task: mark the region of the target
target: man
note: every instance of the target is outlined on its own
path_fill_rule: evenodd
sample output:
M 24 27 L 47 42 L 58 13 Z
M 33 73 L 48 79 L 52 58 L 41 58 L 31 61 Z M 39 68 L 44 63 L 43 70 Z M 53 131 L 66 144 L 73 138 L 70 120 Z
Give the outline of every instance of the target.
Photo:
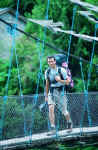
M 70 131 L 72 130 L 72 122 L 68 111 L 67 110 L 67 104 L 66 91 L 64 89 L 65 85 L 68 85 L 70 81 L 71 80 L 67 79 L 67 74 L 65 69 L 61 67 L 57 67 L 55 57 L 53 56 L 49 56 L 47 59 L 49 67 L 45 72 L 46 88 L 46 92 L 45 99 L 48 103 L 49 109 L 49 117 L 51 126 L 51 130 L 55 131 L 55 121 L 54 108 L 56 104 L 60 110 L 65 117 L 65 118 L 67 121 L 67 128 L 71 130 Z M 61 73 L 63 77 L 63 79 L 62 79 L 60 74 L 58 70 L 59 70 L 59 68 L 61 69 Z

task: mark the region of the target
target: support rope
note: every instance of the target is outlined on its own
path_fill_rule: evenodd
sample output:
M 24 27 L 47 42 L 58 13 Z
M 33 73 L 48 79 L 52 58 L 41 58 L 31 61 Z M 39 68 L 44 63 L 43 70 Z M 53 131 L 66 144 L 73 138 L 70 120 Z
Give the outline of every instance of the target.
M 4 124 L 5 115 L 6 109 L 6 105 L 8 98 L 8 90 L 9 82 L 11 74 L 12 62 L 13 56 L 13 52 L 15 48 L 16 63 L 17 65 L 18 77 L 19 81 L 20 93 L 21 97 L 22 95 L 22 100 L 21 105 L 22 103 L 22 109 L 24 105 L 22 90 L 21 85 L 20 73 L 19 75 L 19 73 L 18 60 L 16 52 L 15 42 L 16 30 L 17 24 L 14 24 L 13 29 L 13 31 L 11 35 L 12 35 L 12 44 L 11 53 L 10 60 L 9 64 L 8 77 L 5 89 L 5 95 L 3 99 L 2 114 L 2 116 L 0 122 L 0 137 L 2 140 L 2 136 L 3 132 L 2 132 Z M 16 18 L 16 23 L 18 20 L 19 10 L 18 12 L 19 8 L 19 0 L 17 2 Z M 24 121 L 24 131 L 26 134 L 25 120 Z M 23 111 L 23 117 L 24 115 L 24 109 Z
M 73 31 L 74 25 L 75 16 L 76 14 L 77 7 L 76 5 L 73 9 L 73 13 L 72 22 L 71 31 Z M 70 35 L 70 38 L 68 44 L 68 50 L 67 63 L 68 63 L 70 52 L 71 47 L 72 35 Z
M 0 125 L 0 138 L 2 139 L 3 130 L 5 115 L 6 109 L 6 105 L 8 98 L 8 87 L 11 74 L 12 62 L 13 55 L 14 45 L 14 34 L 12 34 L 12 42 L 11 53 L 10 57 L 9 64 L 8 76 L 5 88 L 5 96 L 3 98 L 2 111 L 1 115 L 2 114 L 1 116 Z
M 86 83 L 84 79 L 83 69 L 81 59 L 80 60 L 80 65 L 82 78 L 84 89 L 84 102 L 82 114 L 80 124 L 80 134 L 84 133 L 83 132 L 83 121 L 85 112 L 87 109 L 88 117 L 89 125 L 90 127 L 92 123 L 91 119 L 90 112 L 88 104 L 88 91 L 86 89 Z
M 21 79 L 20 75 L 19 66 L 18 59 L 16 51 L 16 45 L 14 45 L 15 51 L 15 55 L 17 68 L 18 76 L 19 85 L 21 100 L 22 111 L 23 109 L 22 113 L 23 111 L 24 125 L 24 135 L 27 135 L 26 126 L 25 112 L 24 107 L 24 101 L 23 96 L 21 83 Z M 19 6 L 20 0 L 18 0 L 17 3 L 16 17 L 16 22 L 18 22 L 19 10 Z M 15 24 L 15 31 L 16 31 L 17 24 Z M 16 33 L 17 32 L 15 32 L 15 33 Z
M 87 87 L 87 91 L 90 83 L 91 73 L 93 61 L 94 54 L 96 41 L 94 39 L 93 44 L 93 46 L 92 51 L 90 64 L 88 74 L 88 78 Z M 95 30 L 94 37 L 96 37 L 97 29 L 98 24 L 95 24 Z
M 46 34 L 46 28 L 44 28 L 44 36 L 42 44 L 42 48 L 41 53 L 39 51 L 40 68 L 38 74 L 37 86 L 36 90 L 36 94 L 34 98 L 34 104 L 32 105 L 36 105 L 38 100 L 38 92 L 40 80 L 41 76 L 43 76 L 42 71 L 42 58 L 44 51 L 45 44 Z M 35 113 L 34 109 L 33 107 L 32 112 L 32 126 L 30 132 L 30 141 L 32 137 L 31 137 L 34 124 L 34 111 Z M 48 14 L 50 2 L 50 0 L 48 0 L 46 14 L 46 18 L 45 16 L 46 20 L 48 20 Z M 39 42 L 37 39 L 37 46 L 39 49 Z M 44 86 L 44 80 L 43 82 L 43 88 Z M 43 81 L 43 78 L 42 79 Z
M 83 67 L 82 68 L 81 58 L 80 60 L 80 64 L 82 79 L 84 88 L 84 92 L 85 100 L 83 110 L 82 118 L 80 122 L 80 130 L 81 132 L 79 133 L 82 133 L 84 131 L 82 130 L 81 129 L 83 126 L 83 120 L 86 109 L 87 109 L 88 116 L 89 126 L 93 125 L 92 124 L 92 119 L 91 119 L 89 107 L 88 102 L 88 88 L 90 83 L 91 73 L 92 66 L 93 62 L 94 53 L 95 47 L 95 41 L 96 43 L 95 39 L 93 42 L 93 46 L 92 51 L 90 64 L 88 74 L 88 79 L 86 84 L 84 80 Z M 94 37 L 96 37 L 97 27 L 98 29 L 98 24 L 96 24 L 95 27 Z

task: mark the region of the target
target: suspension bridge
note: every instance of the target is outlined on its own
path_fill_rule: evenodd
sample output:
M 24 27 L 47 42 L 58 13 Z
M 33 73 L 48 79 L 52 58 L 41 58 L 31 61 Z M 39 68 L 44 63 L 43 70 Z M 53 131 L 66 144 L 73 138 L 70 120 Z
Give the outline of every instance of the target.
M 25 34 L 26 33 L 22 31 L 17 28 L 17 24 L 12 25 L 8 24 L 6 24 L 13 28 L 12 40 L 13 38 L 12 44 L 10 60 L 9 65 L 8 78 L 6 83 L 5 92 L 5 96 L 1 97 L 0 98 L 0 115 L 1 113 L 0 120 L 0 148 L 1 150 L 6 149 L 11 149 L 31 147 L 49 143 L 56 141 L 63 141 L 67 142 L 76 141 L 81 143 L 83 138 L 83 140 L 85 140 L 94 138 L 98 139 L 98 92 L 88 92 L 89 85 L 91 76 L 92 62 L 94 54 L 95 46 L 97 40 L 96 35 L 98 24 L 95 25 L 94 36 L 93 40 L 89 38 L 90 41 L 93 42 L 92 54 L 91 55 L 91 60 L 89 64 L 90 66 L 88 72 L 88 79 L 87 84 L 85 83 L 82 63 L 83 59 L 80 59 L 80 62 L 81 74 L 84 88 L 83 93 L 68 93 L 66 94 L 67 98 L 68 108 L 73 124 L 73 128 L 71 132 L 69 132 L 66 128 L 66 121 L 64 117 L 57 107 L 55 108 L 56 124 L 56 133 L 52 135 L 47 135 L 50 131 L 49 123 L 48 110 L 48 106 L 46 106 L 41 109 L 40 110 L 40 105 L 44 103 L 44 95 L 42 94 L 43 95 L 38 94 L 39 82 L 41 78 L 42 74 L 42 67 L 41 65 L 42 57 L 38 58 L 40 59 L 40 70 L 38 76 L 37 86 L 36 90 L 36 94 L 31 96 L 24 96 L 22 92 L 21 80 L 19 66 L 18 58 L 17 56 L 15 44 L 15 31 L 18 30 Z M 20 94 L 20 96 L 8 96 L 8 89 L 11 72 L 12 64 L 13 52 L 15 52 L 15 55 L 18 75 Z M 68 45 L 67 62 L 69 61 L 70 51 L 72 39 L 72 32 L 67 33 L 71 35 L 70 36 Z M 71 31 L 73 31 L 74 24 L 75 20 L 75 16 L 77 11 L 77 7 L 76 5 L 73 9 L 73 11 Z M 40 41 L 43 44 L 42 51 L 41 55 L 44 51 L 44 45 L 47 44 L 48 47 L 50 45 L 46 43 L 45 43 L 46 29 L 44 33 L 44 38 L 42 42 L 40 39 L 34 39 L 37 40 L 37 45 Z M 46 20 L 48 21 L 48 14 L 50 1 L 48 0 L 47 3 L 47 7 L 45 19 Z M 17 22 L 19 13 L 18 11 L 19 7 L 19 0 L 17 2 L 16 18 L 16 22 Z M 1 19 L 0 19 L 3 23 L 8 23 Z M 82 38 L 88 40 L 88 37 L 83 38 L 83 35 Z M 79 37 L 81 38 L 81 35 L 76 35 Z
M 35 106 L 34 99 L 35 101 L 35 95 L 29 96 L 20 97 L 16 96 L 12 96 L 8 97 L 8 102 L 4 103 L 5 111 L 5 118 L 4 118 L 2 134 L 0 142 L 0 149 L 13 149 L 33 146 L 44 145 L 42 144 L 52 143 L 58 141 L 78 141 L 76 142 L 83 141 L 80 139 L 91 139 L 96 137 L 97 140 L 98 136 L 98 93 L 92 92 L 93 93 L 88 93 L 88 109 L 86 104 L 85 106 L 85 97 L 84 93 L 69 93 L 67 94 L 68 102 L 68 109 L 70 113 L 72 120 L 73 124 L 73 128 L 71 132 L 70 133 L 68 129 L 66 129 L 66 121 L 63 116 L 61 112 L 59 112 L 58 108 L 55 108 L 56 124 L 56 128 L 57 130 L 55 134 L 52 134 L 48 135 L 48 133 L 50 133 L 48 124 L 49 120 L 48 115 L 48 110 L 46 106 L 41 109 L 40 110 L 40 105 L 45 102 L 44 101 L 44 96 L 40 94 L 37 98 L 37 102 Z M 22 105 L 21 104 L 21 99 L 24 99 L 24 110 Z M 3 97 L 0 97 L 0 101 L 4 102 L 3 101 Z

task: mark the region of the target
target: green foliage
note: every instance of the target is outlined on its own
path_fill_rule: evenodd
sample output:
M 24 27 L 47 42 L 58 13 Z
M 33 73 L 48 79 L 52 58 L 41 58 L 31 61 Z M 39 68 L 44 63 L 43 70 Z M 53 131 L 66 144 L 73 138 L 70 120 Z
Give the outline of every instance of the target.
M 47 67 L 46 60 L 47 55 L 53 54 L 58 52 L 56 51 L 45 46 L 45 47 L 37 41 L 36 42 L 31 39 L 24 36 L 17 42 L 16 47 L 18 56 L 19 64 L 19 71 L 21 79 L 21 82 L 23 94 L 28 94 L 35 93 L 36 91 L 37 84 L 39 77 L 39 71 L 41 71 L 40 81 L 39 86 L 39 92 L 43 92 L 44 85 L 43 84 L 44 76 L 44 72 Z M 73 11 L 74 5 L 67 1 L 58 0 L 56 1 L 52 0 L 54 1 L 50 1 L 48 16 L 48 19 L 53 19 L 54 22 L 62 21 L 64 24 L 63 30 L 71 30 Z M 35 36 L 42 40 L 45 38 L 45 42 L 53 44 L 67 52 L 68 50 L 68 45 L 70 37 L 64 33 L 54 33 L 50 31 L 47 28 L 46 32 L 46 36 L 44 36 L 44 28 L 43 28 L 39 25 L 29 22 L 28 21 L 26 27 L 25 31 L 28 32 L 34 36 Z M 21 12 L 24 13 L 27 18 L 38 19 L 46 19 L 47 1 L 39 0 L 31 1 L 33 0 L 21 0 L 20 3 Z M 90 61 L 91 57 L 92 47 L 92 43 L 73 37 L 72 36 L 71 48 L 70 52 L 77 56 L 82 57 L 89 61 Z M 75 19 L 74 30 L 78 33 L 92 35 L 94 32 L 94 24 L 81 16 L 77 13 L 76 14 Z M 15 55 L 13 59 L 13 64 L 11 72 L 11 77 L 10 77 L 8 93 L 10 95 L 15 95 L 20 94 L 18 73 L 17 71 Z M 81 69 L 76 67 L 76 63 L 74 59 L 71 59 L 72 73 L 73 75 L 74 73 L 74 79 L 75 85 L 73 91 L 76 92 L 82 92 L 83 90 L 83 82 L 81 78 L 81 74 L 80 70 Z M 0 80 L 1 86 L 0 91 L 0 95 L 4 95 L 5 88 L 7 80 L 8 74 L 8 63 L 7 61 L 7 66 L 5 66 L 5 70 L 1 67 L 0 74 Z M 94 67 L 94 66 L 93 65 L 91 75 L 91 79 L 89 89 L 90 91 L 94 90 L 95 91 L 97 90 L 96 71 Z M 84 76 L 87 83 L 89 65 L 85 64 L 83 64 L 83 68 Z M 5 3 L 10 5 L 12 2 L 11 0 L 7 1 L 6 0 L 2 1 L 2 8 Z M 93 61 L 94 64 L 98 63 L 98 60 L 96 54 L 96 49 Z M 97 4 L 97 0 L 92 1 L 90 0 L 86 0 L 84 1 L 89 3 L 96 4 Z M 79 8 L 78 6 L 77 10 L 81 10 L 80 6 Z M 2 67 L 6 64 L 1 63 Z M 98 46 L 97 42 L 96 44 L 96 48 Z M 79 62 L 77 62 L 78 64 L 79 66 Z
M 80 78 L 76 79 L 75 80 L 75 88 L 74 86 L 75 91 L 79 92 L 83 92 L 84 90 L 83 82 L 82 79 L 78 79 Z
M 12 0 L 1 0 L 0 2 L 0 6 L 1 8 L 6 7 L 12 7 L 14 5 L 14 1 Z
M 29 134 L 31 128 L 33 133 L 37 132 L 36 133 L 40 131 L 44 130 L 44 126 L 47 125 L 47 119 L 42 116 L 41 112 L 37 109 L 32 107 L 32 103 L 28 98 L 28 103 L 26 104 L 25 98 L 23 99 L 20 97 L 15 96 L 13 97 L 8 97 L 7 101 L 5 103 L 3 97 L 0 98 L 0 114 L 2 114 L 2 117 L 0 121 L 0 125 L 3 124 L 3 138 L 11 138 L 19 136 L 21 133 L 21 136 L 24 136 L 24 122 L 26 125 L 26 129 L 25 129 L 28 134 Z M 24 103 L 24 108 L 23 106 Z M 34 124 L 33 122 L 34 119 Z M 25 119 L 24 117 L 25 115 Z M 14 130 L 13 128 L 14 126 Z
M 98 1 L 96 0 L 91 1 L 93 0 L 84 0 L 87 2 L 94 5 L 98 6 Z
M 8 74 L 7 70 L 8 72 L 8 67 L 9 65 L 7 61 L 5 63 L 5 60 L 0 59 L 0 95 L 4 95 L 5 90 L 4 92 L 5 89 L 4 89 L 6 81 Z
M 3 116 L 4 114 L 6 115 L 2 117 L 6 118 L 4 120 L 3 130 L 4 128 L 4 137 L 9 138 L 11 138 L 18 134 L 18 136 L 20 131 L 21 130 L 17 129 L 17 127 L 19 124 L 23 125 L 23 121 L 25 121 L 21 119 L 22 114 L 22 110 L 21 105 L 19 105 L 16 101 L 16 99 L 10 99 L 10 97 L 4 105 L 4 107 L 2 110 L 3 105 L 3 101 L 1 101 L 0 106 L 0 111 L 2 114 Z M 14 126 L 14 131 L 13 129 Z
M 46 46 L 43 47 L 43 44 L 40 43 L 24 36 L 16 43 L 16 48 L 18 57 L 19 65 L 19 70 L 23 94 L 26 95 L 36 93 L 36 89 L 38 84 L 39 72 L 41 72 L 41 74 L 39 82 L 38 93 L 43 92 L 44 88 L 43 79 L 44 81 L 44 71 L 48 66 L 46 62 L 46 56 L 54 54 L 58 52 Z M 23 119 L 20 119 L 23 113 L 23 111 L 20 103 L 18 103 L 16 99 L 12 99 L 7 101 L 6 106 L 6 113 L 11 112 L 12 116 L 4 118 L 6 119 L 4 126 L 4 132 L 5 130 L 4 136 L 10 137 L 15 135 L 19 135 L 19 132 L 21 129 L 24 134 L 23 127 Z M 61 29 L 67 30 L 71 30 L 73 11 L 74 5 L 68 1 L 60 0 L 51 0 L 49 7 L 48 18 L 56 22 L 60 21 L 64 23 L 64 27 Z M 68 45 L 70 36 L 63 33 L 54 33 L 46 29 L 45 33 L 43 28 L 39 25 L 29 22 L 27 22 L 26 26 L 25 31 L 30 33 L 33 36 L 35 36 L 42 40 L 44 39 L 47 43 L 51 43 L 57 47 L 62 49 L 67 52 L 68 50 Z M 20 0 L 20 12 L 26 16 L 24 17 L 35 19 L 46 19 L 46 15 L 47 1 L 41 0 Z M 90 61 L 92 50 L 92 43 L 73 37 L 72 36 L 71 49 L 71 53 L 77 56 L 82 57 L 89 61 Z M 94 24 L 81 16 L 77 12 L 75 18 L 74 30 L 78 33 L 90 35 L 94 35 Z M 9 82 L 8 91 L 8 95 L 20 95 L 20 86 L 17 67 L 16 62 L 15 53 L 14 55 L 12 65 L 11 74 Z M 70 61 L 72 68 L 73 77 L 75 84 L 74 88 L 74 92 L 84 92 L 84 87 L 80 71 L 79 62 L 78 60 L 76 63 L 75 59 L 70 59 Z M 5 60 L 0 60 L 0 95 L 3 96 L 5 95 L 5 89 L 8 78 L 9 61 Z M 91 79 L 89 87 L 89 91 L 98 91 L 98 82 L 96 79 L 96 70 L 93 64 L 91 74 Z M 39 121 L 43 119 L 39 111 L 35 111 L 35 117 L 34 119 L 35 125 L 34 127 L 36 131 L 42 129 L 43 129 L 43 124 L 45 124 L 46 120 L 42 121 L 44 122 Z M 32 117 L 32 108 L 30 104 L 25 106 L 24 111 L 26 116 L 27 122 L 29 128 L 32 126 L 30 121 Z M 2 0 L 0 3 L 0 7 L 6 7 L 16 5 L 17 1 L 9 0 Z M 84 62 L 83 67 L 84 77 L 87 83 L 88 76 L 88 72 L 90 65 L 85 64 Z M 98 64 L 97 52 L 95 51 L 93 61 L 94 64 Z M 98 0 L 84 0 L 92 4 L 98 5 Z M 60 144 L 56 146 L 61 150 L 67 150 L 65 145 Z M 2 112 L 2 107 L 3 101 L 0 101 L 0 112 Z M 89 148 L 83 148 L 89 150 L 94 149 L 91 147 Z M 20 130 L 16 129 L 19 124 Z M 52 145 L 51 149 L 57 147 Z M 77 10 L 82 10 L 79 6 Z M 15 129 L 12 133 L 13 125 Z M 98 47 L 98 43 L 96 43 L 96 48 Z M 2 47 L 2 43 L 0 43 L 0 47 Z M 77 150 L 81 150 L 81 148 L 77 148 Z M 76 66 L 78 63 L 78 67 Z M 46 32 L 46 37 L 45 35 Z M 0 52 L 1 54 L 1 49 Z
M 38 147 L 39 148 L 27 149 L 30 150 L 53 150 L 51 149 L 56 150 L 98 150 L 98 147 L 96 146 L 87 146 L 89 147 L 85 146 L 81 147 L 82 146 L 73 147 L 69 148 L 71 147 L 66 147 L 66 145 L 65 144 L 57 143 L 59 144 L 54 143 L 54 144 L 44 146 L 40 148 Z

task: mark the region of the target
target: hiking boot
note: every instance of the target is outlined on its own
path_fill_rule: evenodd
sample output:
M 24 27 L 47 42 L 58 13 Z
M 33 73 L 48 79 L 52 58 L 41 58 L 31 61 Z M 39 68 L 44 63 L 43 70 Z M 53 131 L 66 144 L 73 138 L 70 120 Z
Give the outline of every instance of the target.
M 72 130 L 73 125 L 72 122 L 68 122 L 67 125 L 68 132 L 71 132 Z
M 55 127 L 51 127 L 51 128 L 47 135 L 55 135 L 56 133 L 56 128 Z

